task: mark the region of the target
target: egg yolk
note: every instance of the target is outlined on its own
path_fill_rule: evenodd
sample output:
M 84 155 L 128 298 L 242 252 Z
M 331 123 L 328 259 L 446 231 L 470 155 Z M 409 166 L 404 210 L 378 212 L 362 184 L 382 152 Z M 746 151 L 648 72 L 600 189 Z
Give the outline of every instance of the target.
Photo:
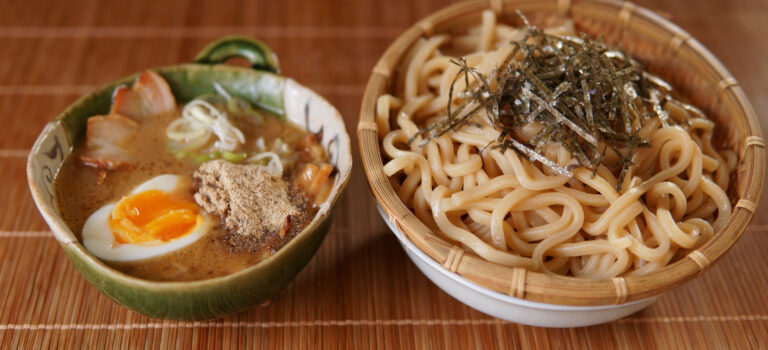
M 117 243 L 143 243 L 157 241 L 167 241 L 187 234 L 202 220 L 202 216 L 197 213 L 196 207 L 192 202 L 173 198 L 165 192 L 158 190 L 150 190 L 124 197 L 118 202 L 113 210 L 109 220 L 109 224 Z

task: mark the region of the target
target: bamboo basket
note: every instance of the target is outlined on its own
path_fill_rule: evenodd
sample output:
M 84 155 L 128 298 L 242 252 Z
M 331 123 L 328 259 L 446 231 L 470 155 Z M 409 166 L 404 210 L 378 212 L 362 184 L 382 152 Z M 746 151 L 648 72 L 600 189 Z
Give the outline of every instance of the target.
M 730 248 L 744 231 L 756 209 L 765 175 L 765 145 L 755 113 L 738 83 L 712 54 L 685 31 L 656 14 L 631 3 L 606 0 L 568 1 L 516 0 L 478 0 L 458 3 L 443 9 L 423 19 L 401 34 L 388 48 L 375 66 L 368 82 L 362 102 L 358 132 L 361 155 L 371 190 L 391 222 L 398 228 L 420 249 L 447 269 L 483 287 L 515 297 L 545 303 L 567 305 L 609 305 L 641 300 L 661 294 L 697 277 Z M 739 153 L 739 165 L 728 193 L 734 206 L 733 214 L 713 238 L 698 249 L 658 271 L 646 275 L 594 280 L 563 276 L 555 276 L 490 263 L 441 238 L 427 228 L 399 199 L 384 172 L 375 119 L 376 97 L 388 92 L 400 61 L 411 45 L 421 38 L 437 33 L 457 33 L 480 23 L 481 11 L 491 8 L 499 18 L 499 22 L 520 23 L 515 11 L 519 9 L 536 25 L 538 17 L 567 16 L 573 20 L 578 30 L 593 36 L 603 34 L 608 44 L 619 45 L 645 63 L 648 70 L 667 80 L 718 124 L 719 136 Z

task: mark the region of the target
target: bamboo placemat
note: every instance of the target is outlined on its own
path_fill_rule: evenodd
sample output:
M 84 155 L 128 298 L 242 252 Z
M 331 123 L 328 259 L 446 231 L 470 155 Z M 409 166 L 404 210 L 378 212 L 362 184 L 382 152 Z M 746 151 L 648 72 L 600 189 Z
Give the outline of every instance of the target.
M 225 34 L 238 33 L 261 37 L 279 54 L 284 72 L 320 92 L 340 109 L 353 135 L 364 85 L 377 58 L 398 33 L 422 17 L 448 4 L 444 1 L 315 1 L 289 0 L 275 1 L 199 2 L 190 0 L 111 2 L 77 0 L 52 4 L 44 0 L 0 1 L 0 125 L 4 133 L 0 143 L 0 348 L 140 348 L 239 347 L 372 348 L 496 348 L 620 348 L 754 348 L 768 345 L 768 195 L 764 194 L 754 221 L 734 248 L 702 277 L 660 298 L 654 305 L 635 315 L 609 324 L 579 329 L 547 329 L 523 326 L 495 319 L 466 307 L 437 288 L 411 264 L 376 212 L 359 160 L 331 231 L 312 262 L 285 291 L 268 305 L 206 323 L 167 322 L 141 316 L 116 305 L 85 282 L 70 265 L 37 212 L 28 191 L 25 175 L 26 153 L 44 124 L 80 95 L 101 84 L 145 68 L 190 60 L 208 41 Z M 755 0 L 719 0 L 666 2 L 657 0 L 637 3 L 665 13 L 715 53 L 739 81 L 761 118 L 764 135 L 768 135 L 768 66 L 762 63 L 768 55 L 768 4 Z

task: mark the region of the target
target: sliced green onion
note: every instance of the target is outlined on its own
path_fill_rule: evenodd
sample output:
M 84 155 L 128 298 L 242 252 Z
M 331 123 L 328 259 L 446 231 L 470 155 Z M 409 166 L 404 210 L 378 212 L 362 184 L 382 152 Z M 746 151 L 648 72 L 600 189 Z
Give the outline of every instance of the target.
M 201 148 L 208 143 L 210 138 L 211 134 L 210 132 L 206 132 L 206 134 L 201 137 L 189 140 L 175 140 L 169 139 L 167 145 L 169 150 L 173 152 L 183 151 L 190 152 L 195 151 Z
M 237 115 L 244 116 L 248 117 L 251 122 L 257 125 L 263 123 L 264 118 L 251 104 L 251 103 L 243 99 L 235 97 L 231 97 L 227 102 L 227 108 L 232 115 Z
M 196 99 L 189 102 L 182 110 L 182 118 L 193 123 L 198 123 L 217 136 L 220 139 L 214 143 L 214 148 L 224 150 L 233 150 L 240 144 L 245 143 L 245 138 L 242 132 L 230 122 L 226 114 L 211 104 L 201 99 Z
M 273 152 L 261 152 L 249 158 L 247 162 L 254 164 L 260 164 L 264 166 L 269 173 L 280 175 L 283 173 L 284 169 L 282 162 L 279 156 Z M 264 160 L 268 160 L 266 164 L 263 163 Z
M 206 94 L 199 95 L 196 99 L 201 99 L 212 104 L 213 105 L 218 106 L 222 106 L 226 104 L 227 103 L 227 99 L 219 95 L 210 93 L 206 93 Z
M 193 123 L 184 119 L 180 118 L 170 122 L 166 129 L 166 134 L 169 139 L 177 141 L 188 141 L 205 136 L 209 131 L 201 125 L 197 123 Z
M 266 157 L 260 158 L 254 157 L 258 155 L 258 153 L 255 154 L 249 158 L 249 163 L 265 166 L 268 165 L 271 160 L 271 159 Z
M 291 149 L 290 145 L 282 140 L 282 139 L 278 137 L 278 138 L 275 139 L 271 148 L 271 151 L 279 155 L 280 156 L 285 156 L 291 153 Z
M 223 159 L 230 162 L 237 163 L 241 162 L 246 158 L 247 154 L 245 153 L 238 153 L 226 151 L 223 151 L 221 154 Z
M 193 160 L 195 163 L 200 164 L 204 163 L 213 159 L 209 154 L 202 154 L 194 157 Z

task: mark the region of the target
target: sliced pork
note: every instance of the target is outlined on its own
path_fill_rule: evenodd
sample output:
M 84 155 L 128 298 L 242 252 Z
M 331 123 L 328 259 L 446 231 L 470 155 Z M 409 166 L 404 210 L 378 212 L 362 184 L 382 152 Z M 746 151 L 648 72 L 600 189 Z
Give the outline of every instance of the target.
M 137 79 L 132 87 L 123 86 L 116 89 L 113 96 L 111 111 L 112 114 L 119 114 L 140 121 L 146 118 L 157 114 L 171 112 L 176 109 L 176 102 L 168 84 L 160 75 L 151 71 L 144 71 Z
M 97 168 L 99 171 L 99 183 L 101 182 L 108 171 L 124 168 L 129 168 L 133 166 L 133 159 L 127 152 L 125 148 L 131 139 L 135 138 L 139 125 L 136 121 L 117 114 L 112 114 L 104 116 L 94 116 L 88 119 L 85 143 L 86 151 L 79 157 L 84 164 Z
M 175 99 L 166 81 L 159 75 L 151 71 L 144 71 L 136 80 L 132 87 L 118 87 L 114 92 L 110 114 L 105 116 L 95 116 L 88 119 L 85 141 L 86 150 L 80 157 L 81 161 L 86 165 L 96 168 L 99 172 L 98 183 L 102 182 L 108 171 L 132 167 L 134 161 L 125 149 L 126 142 L 134 137 L 137 132 L 141 121 L 158 114 L 173 112 L 176 108 Z

